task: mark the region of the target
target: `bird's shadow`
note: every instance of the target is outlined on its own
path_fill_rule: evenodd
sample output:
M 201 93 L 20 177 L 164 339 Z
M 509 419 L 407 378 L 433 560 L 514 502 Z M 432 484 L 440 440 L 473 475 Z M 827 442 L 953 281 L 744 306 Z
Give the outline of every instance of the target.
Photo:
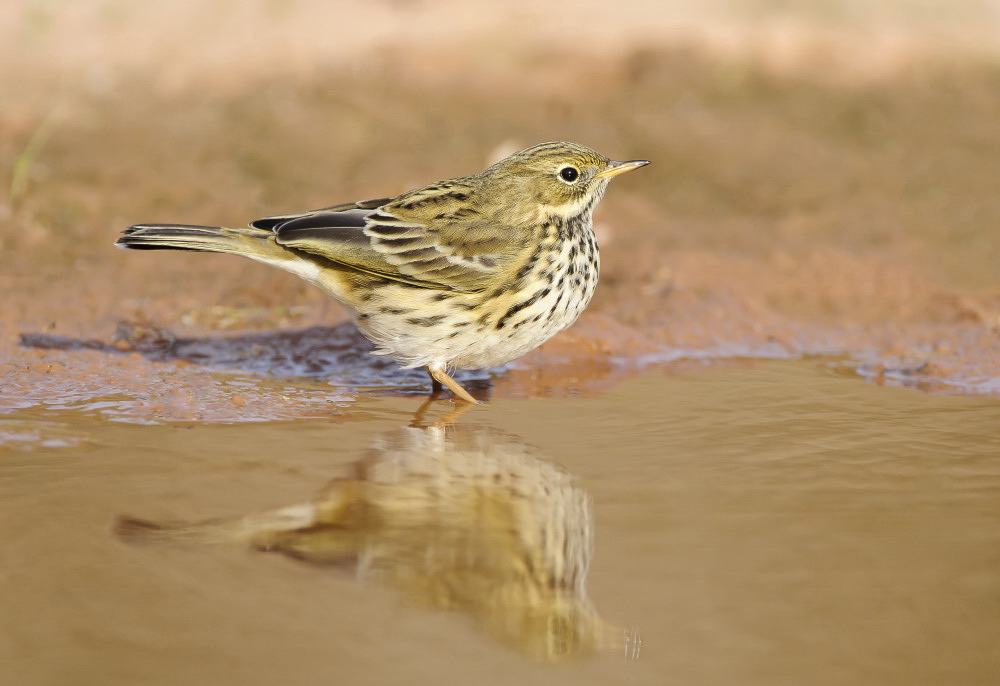
M 380 389 L 393 393 L 409 394 L 430 392 L 430 381 L 424 369 L 402 369 L 393 359 L 372 354 L 373 346 L 352 323 L 346 322 L 334 327 L 321 326 L 233 336 L 179 337 L 167 329 L 147 323 L 121 322 L 109 342 L 43 333 L 22 333 L 19 344 L 34 349 L 73 351 L 92 350 L 116 355 L 137 353 L 154 362 L 165 363 L 181 361 L 225 371 L 235 371 L 281 378 L 307 378 L 334 385 Z M 490 371 L 459 372 L 455 378 L 479 395 L 491 387 Z

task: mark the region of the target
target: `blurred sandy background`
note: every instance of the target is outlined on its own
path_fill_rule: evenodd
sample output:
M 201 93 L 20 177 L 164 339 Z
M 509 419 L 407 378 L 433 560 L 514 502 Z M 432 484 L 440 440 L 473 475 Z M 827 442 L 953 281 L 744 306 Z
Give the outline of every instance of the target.
M 518 0 L 496 3 L 449 0 L 387 0 L 365 3 L 289 0 L 134 2 L 123 0 L 76 2 L 64 0 L 6 2 L 0 13 L 4 77 L 16 81 L 55 80 L 68 89 L 112 90 L 125 78 L 141 76 L 155 92 L 170 92 L 212 84 L 238 90 L 268 78 L 322 78 L 327 70 L 369 69 L 382 58 L 397 56 L 405 66 L 448 80 L 452 75 L 440 65 L 402 56 L 413 51 L 451 53 L 461 66 L 515 72 L 516 60 L 528 54 L 561 53 L 563 68 L 573 59 L 626 57 L 637 49 L 686 46 L 711 55 L 753 60 L 786 71 L 832 67 L 860 80 L 886 76 L 920 58 L 996 57 L 1000 49 L 1000 4 L 993 0 L 633 0 L 612 3 L 590 0 L 560 3 L 540 3 Z
M 6 1 L 0 9 L 0 269 L 2 352 L 8 371 L 23 362 L 72 364 L 81 357 L 24 348 L 19 335 L 40 332 L 108 341 L 120 320 L 151 322 L 182 335 L 232 329 L 329 325 L 344 319 L 336 306 L 296 278 L 233 258 L 163 253 L 129 254 L 110 248 L 117 233 L 132 222 L 243 223 L 256 217 L 395 193 L 442 178 L 475 172 L 506 152 L 549 139 L 575 139 L 618 159 L 649 158 L 654 165 L 614 185 L 597 214 L 604 266 L 597 299 L 577 326 L 535 355 L 630 356 L 669 349 L 728 355 L 844 354 L 867 376 L 935 390 L 1000 393 L 1000 3 L 995 0 L 815 0 L 759 0 L 503 3 L 403 0 L 354 4 L 310 0 L 129 2 L 51 2 Z

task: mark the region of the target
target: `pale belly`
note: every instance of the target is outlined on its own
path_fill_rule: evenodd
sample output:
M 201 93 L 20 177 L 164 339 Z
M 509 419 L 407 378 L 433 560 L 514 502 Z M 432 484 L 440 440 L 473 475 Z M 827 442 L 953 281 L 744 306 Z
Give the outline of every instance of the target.
M 587 287 L 582 284 L 574 290 L 551 291 L 508 317 L 503 317 L 519 302 L 506 297 L 481 305 L 482 297 L 469 298 L 461 295 L 443 302 L 433 301 L 433 295 L 401 293 L 395 299 L 386 294 L 395 304 L 380 306 L 381 310 L 355 316 L 357 325 L 376 345 L 376 353 L 394 357 L 406 368 L 441 364 L 454 369 L 479 369 L 499 366 L 531 351 L 574 322 L 590 301 L 596 282 L 595 278 Z

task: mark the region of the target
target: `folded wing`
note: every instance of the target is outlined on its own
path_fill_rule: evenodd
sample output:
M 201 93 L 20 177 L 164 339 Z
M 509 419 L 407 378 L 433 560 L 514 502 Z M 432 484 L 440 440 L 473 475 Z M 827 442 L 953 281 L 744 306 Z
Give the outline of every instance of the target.
M 483 290 L 507 259 L 501 240 L 491 240 L 493 230 L 477 212 L 472 218 L 458 213 L 429 215 L 423 203 L 391 201 L 385 198 L 335 206 L 300 214 L 265 218 L 251 223 L 251 227 L 275 231 L 277 244 L 314 255 L 389 279 L 429 288 L 467 292 Z

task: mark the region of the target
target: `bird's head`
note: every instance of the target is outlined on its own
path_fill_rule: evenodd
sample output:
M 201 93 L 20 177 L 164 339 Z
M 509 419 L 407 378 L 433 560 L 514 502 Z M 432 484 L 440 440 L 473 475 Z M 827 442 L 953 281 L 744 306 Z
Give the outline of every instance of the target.
M 515 202 L 536 207 L 544 212 L 571 217 L 590 211 L 603 195 L 611 178 L 649 164 L 648 160 L 636 160 L 621 162 L 610 160 L 592 149 L 573 142 L 550 142 L 537 145 L 513 154 L 490 167 L 480 175 L 487 186 L 495 187 L 504 197 L 513 198 Z

